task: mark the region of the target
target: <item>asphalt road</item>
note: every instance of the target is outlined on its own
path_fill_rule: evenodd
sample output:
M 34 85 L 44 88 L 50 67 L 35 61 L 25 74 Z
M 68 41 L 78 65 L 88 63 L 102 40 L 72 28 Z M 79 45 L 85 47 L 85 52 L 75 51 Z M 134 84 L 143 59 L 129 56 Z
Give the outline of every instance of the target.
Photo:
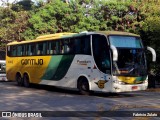
M 92 114 L 88 111 L 109 111 L 113 112 L 122 111 L 123 115 L 123 111 L 128 112 L 128 113 L 133 112 L 132 114 L 140 113 L 140 114 L 145 112 L 158 111 L 160 112 L 160 88 L 152 89 L 151 89 L 144 91 L 125 93 L 116 94 L 102 93 L 93 93 L 95 94 L 89 96 L 81 95 L 76 91 L 75 91 L 60 89 L 54 87 L 44 86 L 40 86 L 34 85 L 30 88 L 26 88 L 17 86 L 15 82 L 0 82 L 0 110 L 1 112 L 6 111 L 22 111 L 23 114 L 26 111 L 42 111 L 43 113 L 46 111 L 87 111 L 85 114 Z M 133 120 L 149 120 L 153 119 L 157 120 L 160 118 L 158 117 L 152 117 L 154 116 L 147 117 L 143 117 L 143 119 L 141 119 L 142 117 L 141 116 L 135 117 L 129 116 L 125 117 L 121 117 L 121 112 L 115 114 L 120 114 L 115 117 L 113 116 L 110 117 L 106 116 L 105 117 L 99 116 L 93 117 L 94 115 L 90 117 L 86 117 L 82 116 L 78 117 L 71 117 L 73 116 L 66 117 L 62 115 L 62 117 L 51 117 L 54 113 L 51 116 L 39 118 L 26 118 L 24 119 L 30 120 L 51 119 L 55 120 L 59 119 L 64 120 L 82 120 L 80 119 L 99 120 L 104 119 L 111 120 L 128 119 Z M 23 119 L 21 118 L 1 118 L 6 120 L 8 119 L 15 120 Z M 74 115 L 78 113 L 77 112 L 70 113 Z M 50 114 L 51 112 L 47 113 Z

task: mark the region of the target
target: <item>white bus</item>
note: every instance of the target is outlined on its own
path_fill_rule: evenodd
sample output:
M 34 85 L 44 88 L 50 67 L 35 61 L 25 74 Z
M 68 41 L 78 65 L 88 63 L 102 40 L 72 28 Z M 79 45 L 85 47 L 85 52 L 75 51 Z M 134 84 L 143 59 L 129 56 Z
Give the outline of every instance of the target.
M 6 68 L 7 76 L 8 80 L 13 80 L 17 81 L 18 85 L 24 86 L 28 87 L 31 83 L 48 85 L 61 87 L 72 88 L 78 89 L 82 94 L 87 94 L 91 91 L 110 92 L 124 92 L 131 91 L 146 90 L 148 85 L 147 66 L 145 53 L 145 49 L 139 36 L 131 33 L 111 31 L 101 31 L 99 32 L 94 32 L 72 33 L 60 33 L 48 35 L 41 36 L 34 40 L 18 42 L 12 42 L 7 45 Z M 153 56 L 153 61 L 157 60 L 155 52 L 151 47 L 147 47 L 151 52 Z
M 5 56 L 6 52 L 4 51 L 0 51 L 0 81 L 7 81 L 6 74 L 6 63 L 5 58 L 6 54 Z

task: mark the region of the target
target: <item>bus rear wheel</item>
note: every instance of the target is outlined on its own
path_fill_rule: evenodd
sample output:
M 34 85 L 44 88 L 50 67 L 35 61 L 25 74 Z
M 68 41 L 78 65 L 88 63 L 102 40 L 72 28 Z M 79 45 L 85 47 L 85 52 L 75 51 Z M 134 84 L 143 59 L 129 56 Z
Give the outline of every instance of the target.
M 23 84 L 22 78 L 20 74 L 16 74 L 16 78 L 15 78 L 18 86 L 22 86 Z
M 88 82 L 86 78 L 80 78 L 80 80 L 78 82 L 78 87 L 80 94 L 85 95 L 89 95 L 90 93 L 89 86 Z
M 29 78 L 27 74 L 24 74 L 23 79 L 23 83 L 24 87 L 28 87 L 26 88 L 30 87 Z

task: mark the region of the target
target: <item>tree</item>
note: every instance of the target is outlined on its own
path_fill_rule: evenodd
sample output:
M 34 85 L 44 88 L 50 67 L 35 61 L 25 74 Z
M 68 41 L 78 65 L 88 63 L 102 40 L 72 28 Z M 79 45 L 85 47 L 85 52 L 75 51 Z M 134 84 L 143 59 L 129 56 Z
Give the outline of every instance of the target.
M 160 23 L 159 19 L 160 13 L 160 1 L 155 1 L 147 0 L 143 1 L 137 0 L 131 1 L 133 0 L 103 0 L 99 1 L 95 0 L 46 0 L 45 2 L 41 0 L 35 0 L 37 1 L 34 5 L 31 0 L 23 0 L 18 2 L 18 0 L 12 4 L 5 0 L 1 0 L 5 6 L 0 7 L 0 21 L 1 19 L 0 28 L 0 40 L 4 43 L 9 41 L 20 40 L 24 40 L 33 39 L 40 35 L 45 34 L 51 34 L 59 32 L 79 32 L 87 30 L 87 31 L 110 30 L 125 31 L 140 34 L 145 44 L 151 46 L 156 49 L 157 55 L 158 60 L 160 56 L 159 53 L 160 49 L 159 48 L 159 33 Z M 160 69 L 159 62 L 155 63 L 158 64 L 155 69 L 157 70 Z
M 0 6 L 11 8 L 13 4 L 17 3 L 19 1 L 17 0 L 13 0 L 11 3 L 10 0 L 0 0 L 1 4 Z
M 25 29 L 27 26 L 26 27 L 27 20 L 29 17 L 29 16 L 28 12 L 24 11 L 15 11 L 11 8 L 15 5 L 12 5 L 12 7 L 8 6 L 10 7 L 1 7 L 0 10 L 0 17 L 1 21 L 0 26 L 0 38 L 1 42 L 5 43 L 16 40 L 24 40 L 21 36 L 21 34 Z
M 59 0 L 56 0 L 52 1 L 41 8 L 38 9 L 38 11 L 32 13 L 32 17 L 29 19 L 29 23 L 28 25 L 29 27 L 30 28 L 25 31 L 24 36 L 25 36 L 29 37 L 25 39 L 32 39 L 37 36 L 41 34 L 46 34 L 60 32 L 80 32 L 86 30 L 92 31 L 94 30 L 98 30 L 103 26 L 99 24 L 104 23 L 102 22 L 101 23 L 99 19 L 96 18 L 102 18 L 97 9 L 93 8 L 95 7 L 87 8 L 88 3 L 86 4 L 83 3 L 83 5 L 80 4 L 79 1 L 70 2 L 70 4 L 67 3 Z M 103 21 L 102 19 L 100 20 Z
M 159 37 L 160 29 L 160 17 L 158 16 L 154 16 L 156 17 L 148 17 L 145 21 L 143 25 L 143 29 L 141 31 L 141 35 L 143 40 L 145 44 L 145 45 L 150 46 L 152 46 L 156 51 L 157 56 L 157 60 L 156 63 L 149 64 L 149 68 L 154 68 L 155 70 L 153 71 L 158 72 L 160 72 L 160 47 L 159 48 L 160 44 L 160 35 Z M 147 60 L 150 61 L 152 60 Z
M 17 11 L 22 11 L 23 10 L 28 11 L 32 10 L 32 8 L 34 4 L 35 3 L 31 1 L 33 0 L 22 0 L 12 5 L 12 10 L 16 11 L 19 12 Z

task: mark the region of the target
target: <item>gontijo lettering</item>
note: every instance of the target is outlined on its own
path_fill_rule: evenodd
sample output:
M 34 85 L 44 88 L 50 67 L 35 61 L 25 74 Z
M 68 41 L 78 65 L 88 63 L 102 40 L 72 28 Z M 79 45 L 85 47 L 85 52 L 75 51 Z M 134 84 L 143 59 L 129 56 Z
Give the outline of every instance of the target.
M 22 59 L 21 62 L 22 65 L 43 65 L 43 59 Z

